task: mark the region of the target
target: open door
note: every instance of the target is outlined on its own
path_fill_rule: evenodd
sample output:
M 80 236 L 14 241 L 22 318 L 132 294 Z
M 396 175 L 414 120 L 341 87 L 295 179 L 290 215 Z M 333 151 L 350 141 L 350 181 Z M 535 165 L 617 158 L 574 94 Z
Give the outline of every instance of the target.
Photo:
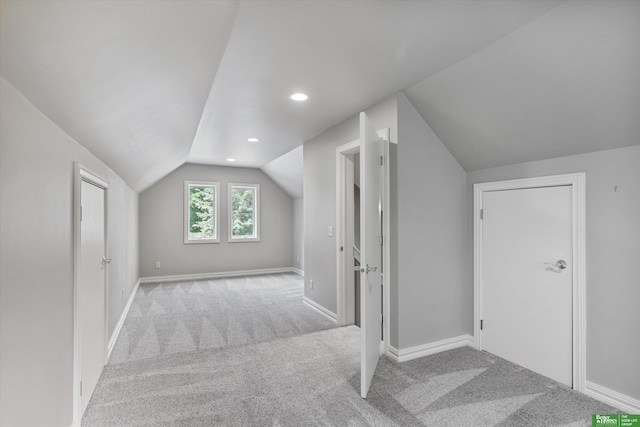
M 381 331 L 381 310 L 382 302 L 381 279 L 382 254 L 381 245 L 381 190 L 381 140 L 365 113 L 360 113 L 360 197 L 361 219 L 360 223 L 361 255 L 360 269 L 361 273 L 360 309 L 361 321 L 361 397 L 366 398 L 380 355 Z

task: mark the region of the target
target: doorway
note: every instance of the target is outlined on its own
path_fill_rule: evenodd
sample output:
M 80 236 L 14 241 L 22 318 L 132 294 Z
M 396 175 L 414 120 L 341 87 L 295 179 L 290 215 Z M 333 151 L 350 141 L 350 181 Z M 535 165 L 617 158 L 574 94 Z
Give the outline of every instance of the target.
M 476 347 L 501 357 L 584 392 L 585 376 L 585 356 L 584 223 L 585 201 L 584 174 L 565 175 L 477 184 L 474 188 L 474 322 Z
M 108 311 L 107 300 L 108 267 L 111 260 L 107 256 L 107 199 L 108 183 L 96 175 L 77 165 L 76 172 L 74 235 L 74 395 L 74 414 L 79 423 L 92 395 L 107 359 L 107 315 Z
M 360 273 L 353 270 L 360 265 L 359 228 L 359 206 L 354 200 L 359 196 L 360 184 L 358 180 L 359 174 L 359 166 L 360 140 L 356 140 L 336 148 L 337 215 L 336 226 L 337 282 L 337 321 L 340 326 L 359 324 L 356 318 L 360 318 L 359 294 L 359 287 Z M 382 177 L 380 198 L 382 217 L 381 225 L 382 229 L 382 303 L 381 311 L 382 315 L 382 326 L 381 353 L 387 353 L 389 346 L 389 309 L 390 287 L 388 281 L 388 275 L 384 274 L 389 271 L 391 255 L 388 240 L 390 229 L 389 215 L 384 214 L 390 210 L 389 186 L 390 174 L 389 161 L 389 145 L 390 129 L 386 128 L 377 132 L 378 136 L 383 140 L 382 151 Z

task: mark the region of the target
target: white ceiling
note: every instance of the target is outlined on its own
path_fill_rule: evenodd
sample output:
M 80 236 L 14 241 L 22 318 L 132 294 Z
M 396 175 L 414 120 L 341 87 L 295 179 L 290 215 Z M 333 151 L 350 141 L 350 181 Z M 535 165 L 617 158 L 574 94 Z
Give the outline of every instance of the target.
M 230 1 L 203 2 L 199 1 L 2 1 L 0 12 L 0 74 L 63 130 L 107 164 L 135 190 L 141 191 L 184 163 L 188 154 L 210 89 L 224 52 L 237 10 L 237 3 Z
M 607 1 L 573 1 L 565 3 L 486 48 L 404 91 L 406 95 L 466 171 L 640 144 L 640 1 Z
M 211 164 L 227 164 L 226 158 L 236 158 L 234 165 L 269 168 L 268 164 L 322 131 L 400 89 L 404 92 L 466 170 L 639 143 L 640 82 L 640 1 L 419 0 L 349 1 L 116 1 L 36 1 L 2 0 L 0 14 L 0 74 L 60 127 L 115 170 L 135 190 L 142 191 L 186 161 Z M 310 100 L 297 104 L 287 97 L 296 90 L 308 93 Z M 261 142 L 247 143 L 248 137 L 258 137 Z
M 262 170 L 293 198 L 303 198 L 303 146 L 301 145 L 261 167 Z
M 504 36 L 558 4 L 558 1 L 396 1 L 269 1 L 242 1 L 227 48 L 210 93 L 188 160 L 197 163 L 226 164 L 226 158 L 237 158 L 236 165 L 259 167 L 339 122 L 398 90 L 403 89 L 453 64 Z M 307 93 L 311 99 L 303 103 L 292 102 L 288 95 L 299 91 Z M 260 143 L 251 143 L 246 140 L 254 136 L 260 139 Z

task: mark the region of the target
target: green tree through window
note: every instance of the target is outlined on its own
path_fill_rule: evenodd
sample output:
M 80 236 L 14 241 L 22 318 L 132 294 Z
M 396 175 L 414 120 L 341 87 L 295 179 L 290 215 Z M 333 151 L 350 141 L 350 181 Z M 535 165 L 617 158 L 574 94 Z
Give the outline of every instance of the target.
M 259 184 L 242 184 L 228 183 L 229 214 L 228 218 L 229 230 L 229 242 L 251 242 L 260 241 L 260 193 L 259 195 L 260 188 Z
M 219 183 L 206 181 L 184 181 L 184 244 L 197 243 L 218 243 L 220 240 L 219 225 Z
M 232 200 L 232 230 L 233 236 L 240 237 L 255 237 L 254 217 L 255 209 L 255 189 L 253 188 L 233 187 L 231 196 Z
M 215 188 L 210 186 L 203 187 L 197 186 L 190 186 L 189 191 L 190 216 L 189 223 L 189 230 L 190 238 L 200 239 L 205 238 L 216 238 L 215 223 Z

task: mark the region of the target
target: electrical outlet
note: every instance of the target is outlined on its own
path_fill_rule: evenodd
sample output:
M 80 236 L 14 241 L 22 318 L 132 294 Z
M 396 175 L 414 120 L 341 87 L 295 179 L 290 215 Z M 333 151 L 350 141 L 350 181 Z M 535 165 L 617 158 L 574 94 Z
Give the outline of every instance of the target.
M 333 237 L 334 231 L 334 227 L 332 226 L 328 226 L 328 237 Z
M 300 260 L 300 252 L 298 249 L 297 254 L 297 262 L 301 261 Z
M 121 292 L 122 296 L 122 301 L 124 301 L 124 295 L 125 297 L 124 289 L 123 287 Z
M 313 289 L 313 280 L 310 280 L 310 288 Z
M 156 269 L 160 269 L 161 267 L 161 263 L 160 261 L 156 261 L 155 266 Z

